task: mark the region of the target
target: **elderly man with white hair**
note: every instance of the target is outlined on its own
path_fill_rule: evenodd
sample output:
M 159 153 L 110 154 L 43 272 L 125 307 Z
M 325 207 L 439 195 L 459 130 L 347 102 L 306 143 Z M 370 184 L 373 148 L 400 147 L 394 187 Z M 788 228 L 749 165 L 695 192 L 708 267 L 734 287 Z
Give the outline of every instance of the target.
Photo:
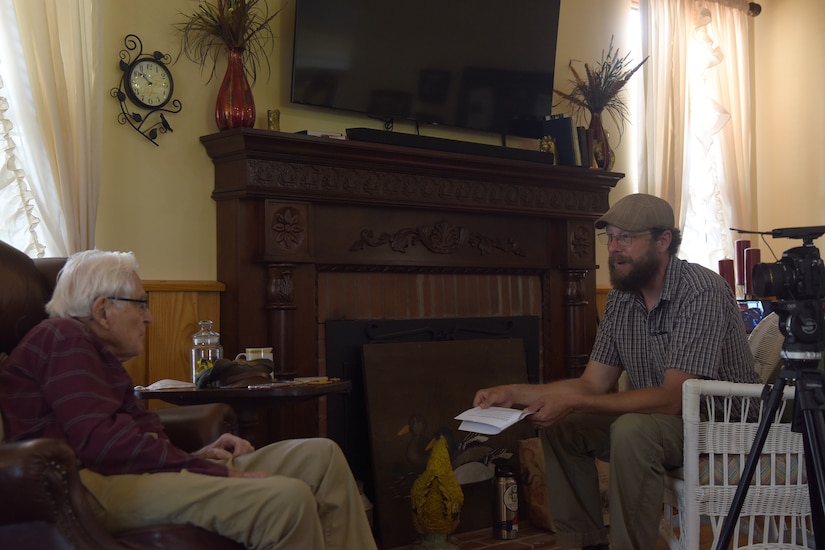
M 47 437 L 65 441 L 72 447 L 83 468 L 79 474 L 107 528 L 117 530 L 161 523 L 189 523 L 208 529 L 253 548 L 371 549 L 376 547 L 356 485 L 343 454 L 333 441 L 322 438 L 283 441 L 255 450 L 249 442 L 229 433 L 191 455 L 171 445 L 156 414 L 146 410 L 134 394 L 133 382 L 121 363 L 142 353 L 145 329 L 153 320 L 134 254 L 91 250 L 71 255 L 60 274 L 52 299 L 46 306 L 50 317 L 32 329 L 10 355 L 0 374 L 0 404 L 8 442 Z

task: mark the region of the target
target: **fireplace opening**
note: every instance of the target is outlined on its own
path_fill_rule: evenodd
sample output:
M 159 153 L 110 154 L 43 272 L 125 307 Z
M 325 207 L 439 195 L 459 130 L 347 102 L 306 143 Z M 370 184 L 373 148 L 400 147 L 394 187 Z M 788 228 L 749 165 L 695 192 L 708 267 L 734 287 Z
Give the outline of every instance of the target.
M 507 317 L 439 318 L 391 320 L 328 320 L 325 324 L 325 340 L 327 375 L 353 381 L 353 388 L 350 393 L 329 395 L 327 399 L 328 435 L 341 446 L 357 479 L 363 481 L 366 494 L 374 504 L 376 494 L 369 431 L 369 421 L 364 379 L 363 350 L 364 345 L 424 342 L 445 342 L 467 340 L 508 339 L 521 341 L 523 347 L 523 364 L 526 368 L 526 380 L 532 383 L 540 382 L 540 319 L 536 316 L 514 316 Z M 468 402 L 462 406 L 467 409 L 472 403 Z M 454 414 L 460 413 L 464 409 L 457 409 Z M 466 382 L 471 385 L 475 382 L 471 379 Z

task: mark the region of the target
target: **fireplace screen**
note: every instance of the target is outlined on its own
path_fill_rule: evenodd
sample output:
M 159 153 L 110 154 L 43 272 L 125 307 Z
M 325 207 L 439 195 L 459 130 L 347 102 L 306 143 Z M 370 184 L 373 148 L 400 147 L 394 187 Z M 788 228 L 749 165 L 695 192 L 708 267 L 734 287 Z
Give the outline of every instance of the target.
M 427 319 L 366 319 L 326 320 L 325 335 L 326 374 L 352 381 L 352 391 L 347 394 L 335 394 L 327 397 L 328 435 L 342 447 L 356 478 L 364 482 L 368 497 L 374 498 L 363 380 L 362 347 L 367 344 L 448 341 L 513 338 L 522 339 L 528 379 L 532 383 L 539 382 L 539 320 L 539 316 L 521 316 L 425 318 Z
M 519 423 L 495 436 L 485 436 L 456 430 L 460 422 L 452 418 L 471 406 L 476 389 L 499 384 L 528 382 L 523 343 L 520 339 L 496 339 L 394 344 L 370 344 L 363 347 L 364 375 L 371 453 L 377 532 L 382 548 L 393 548 L 414 543 L 419 536 L 414 529 L 410 498 L 411 483 L 424 471 L 429 454 L 427 445 L 436 437 L 444 435 L 448 443 L 453 469 L 465 495 L 458 533 L 492 526 L 492 481 L 495 464 L 505 462 L 511 464 L 518 473 L 518 440 L 534 436 L 535 432 L 527 422 Z

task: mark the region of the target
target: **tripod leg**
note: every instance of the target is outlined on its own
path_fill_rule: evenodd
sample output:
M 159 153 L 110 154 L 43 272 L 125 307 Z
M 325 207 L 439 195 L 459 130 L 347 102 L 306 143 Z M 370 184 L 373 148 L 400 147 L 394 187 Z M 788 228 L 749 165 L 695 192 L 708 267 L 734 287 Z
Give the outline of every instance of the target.
M 824 478 L 819 474 L 816 473 L 816 468 L 815 459 L 812 459 L 812 447 L 809 442 L 809 438 L 806 432 L 804 438 L 809 497 L 811 505 L 812 519 L 815 541 L 820 541 L 825 540 L 825 514 L 822 501 L 824 494 L 822 484 Z
M 822 384 L 821 373 L 814 371 L 810 373 L 803 373 L 797 383 L 797 406 L 801 409 L 804 422 L 804 435 L 805 456 L 808 479 L 808 488 L 813 520 L 814 535 L 818 545 L 822 545 L 825 540 L 825 396 L 822 392 Z
M 742 473 L 733 498 L 729 512 L 723 523 L 719 539 L 715 550 L 723 550 L 727 549 L 732 538 L 734 528 L 739 516 L 751 481 L 771 425 L 781 402 L 786 379 L 780 374 L 768 395 L 765 408 L 754 439 L 750 452 L 743 468 Z

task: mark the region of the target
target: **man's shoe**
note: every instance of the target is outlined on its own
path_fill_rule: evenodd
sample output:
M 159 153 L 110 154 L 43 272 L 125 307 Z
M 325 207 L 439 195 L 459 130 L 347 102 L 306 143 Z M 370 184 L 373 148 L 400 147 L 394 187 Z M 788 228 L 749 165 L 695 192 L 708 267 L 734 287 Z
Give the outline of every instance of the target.
M 582 547 L 582 550 L 609 550 L 609 545 L 605 543 L 602 544 L 592 545 Z

